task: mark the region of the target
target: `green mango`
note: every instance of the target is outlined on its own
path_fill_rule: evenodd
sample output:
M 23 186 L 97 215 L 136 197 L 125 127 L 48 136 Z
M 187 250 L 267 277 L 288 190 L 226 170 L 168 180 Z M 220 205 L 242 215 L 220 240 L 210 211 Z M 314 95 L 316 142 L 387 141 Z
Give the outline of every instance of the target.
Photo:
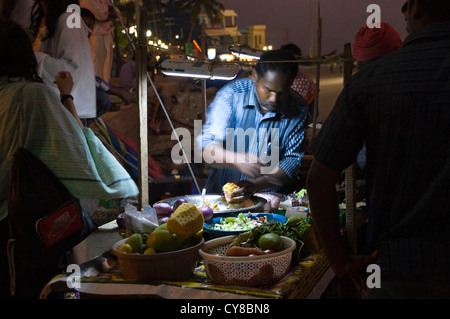
M 142 235 L 138 233 L 134 233 L 129 237 L 128 238 L 125 243 L 129 244 L 130 245 L 132 249 L 132 253 L 142 253 L 143 244 Z

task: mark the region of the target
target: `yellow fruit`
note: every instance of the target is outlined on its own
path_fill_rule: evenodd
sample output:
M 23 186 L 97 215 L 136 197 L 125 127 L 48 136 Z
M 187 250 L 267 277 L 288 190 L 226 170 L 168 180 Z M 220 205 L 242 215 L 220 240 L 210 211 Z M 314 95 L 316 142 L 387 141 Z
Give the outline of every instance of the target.
M 283 243 L 282 239 L 278 234 L 272 233 L 266 233 L 259 238 L 258 245 L 262 250 L 271 250 L 280 251 L 283 247 Z
M 158 226 L 158 227 L 153 230 L 153 232 L 156 231 L 164 229 L 165 231 L 166 227 L 166 223 L 164 223 Z
M 142 247 L 143 243 L 142 239 L 142 235 L 138 233 L 134 233 L 129 237 L 128 238 L 125 243 L 130 245 L 133 253 L 142 253 Z
M 157 251 L 153 248 L 150 247 L 146 249 L 143 253 L 145 255 L 155 254 L 156 252 Z
M 171 232 L 174 233 L 183 241 L 194 235 L 203 229 L 204 221 L 204 216 L 194 204 L 188 203 L 183 203 L 178 207 L 168 220 L 166 224 L 166 229 Z
M 196 237 L 197 236 L 201 237 L 203 235 L 204 229 L 202 228 L 201 230 L 196 233 Z
M 131 253 L 132 251 L 132 249 L 130 245 L 126 243 L 122 243 L 124 244 L 121 244 L 118 248 L 119 251 L 127 253 Z
M 177 250 L 179 249 L 181 242 L 176 234 L 175 234 L 167 230 L 161 229 L 153 232 L 148 238 L 146 243 L 147 247 L 155 249 L 156 251 L 165 252 Z

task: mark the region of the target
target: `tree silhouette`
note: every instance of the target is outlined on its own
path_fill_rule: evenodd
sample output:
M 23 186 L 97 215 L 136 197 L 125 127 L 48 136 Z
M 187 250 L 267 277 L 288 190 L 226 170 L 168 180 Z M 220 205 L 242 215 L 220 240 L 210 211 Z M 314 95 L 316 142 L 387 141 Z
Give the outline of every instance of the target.
M 178 10 L 183 14 L 184 13 L 190 12 L 190 30 L 187 42 L 191 42 L 193 33 L 195 27 L 199 21 L 199 14 L 204 13 L 207 15 L 211 22 L 222 17 L 223 13 L 221 12 L 226 9 L 223 4 L 215 0 L 175 0 L 175 5 Z

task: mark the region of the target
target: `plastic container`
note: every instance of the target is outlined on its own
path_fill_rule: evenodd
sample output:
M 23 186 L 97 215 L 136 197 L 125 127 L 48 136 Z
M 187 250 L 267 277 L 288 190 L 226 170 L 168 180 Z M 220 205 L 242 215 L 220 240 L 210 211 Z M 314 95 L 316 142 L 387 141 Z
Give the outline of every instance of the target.
M 288 237 L 282 236 L 284 246 L 283 250 L 275 253 L 264 255 L 245 257 L 225 256 L 229 245 L 237 236 L 227 236 L 207 241 L 199 251 L 204 263 L 206 273 L 211 282 L 218 285 L 234 286 L 257 287 L 272 285 L 282 279 L 290 271 L 293 252 L 296 247 L 295 241 Z
M 126 241 L 126 238 L 115 243 L 112 248 L 112 252 L 118 258 L 123 277 L 128 280 L 134 280 L 147 282 L 163 280 L 166 281 L 183 281 L 193 277 L 193 272 L 197 264 L 201 259 L 199 254 L 199 250 L 205 243 L 204 238 L 199 236 L 197 244 L 188 248 L 170 252 L 166 252 L 147 255 L 139 254 L 126 253 L 118 251 L 118 247 Z

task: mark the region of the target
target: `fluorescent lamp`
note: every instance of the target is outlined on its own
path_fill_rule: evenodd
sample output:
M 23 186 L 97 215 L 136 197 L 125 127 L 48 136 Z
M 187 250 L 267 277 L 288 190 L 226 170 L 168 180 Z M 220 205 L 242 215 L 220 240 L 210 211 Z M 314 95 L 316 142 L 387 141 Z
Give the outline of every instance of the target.
M 261 55 L 266 51 L 260 50 L 258 50 L 240 46 L 230 46 L 229 49 L 232 54 L 238 57 L 248 59 L 254 59 L 259 60 Z
M 182 60 L 177 60 L 169 59 L 162 62 L 161 67 L 162 72 L 166 75 L 172 76 L 187 77 L 217 80 L 233 80 L 238 73 L 240 68 L 238 64 L 232 63 L 205 62 Z

